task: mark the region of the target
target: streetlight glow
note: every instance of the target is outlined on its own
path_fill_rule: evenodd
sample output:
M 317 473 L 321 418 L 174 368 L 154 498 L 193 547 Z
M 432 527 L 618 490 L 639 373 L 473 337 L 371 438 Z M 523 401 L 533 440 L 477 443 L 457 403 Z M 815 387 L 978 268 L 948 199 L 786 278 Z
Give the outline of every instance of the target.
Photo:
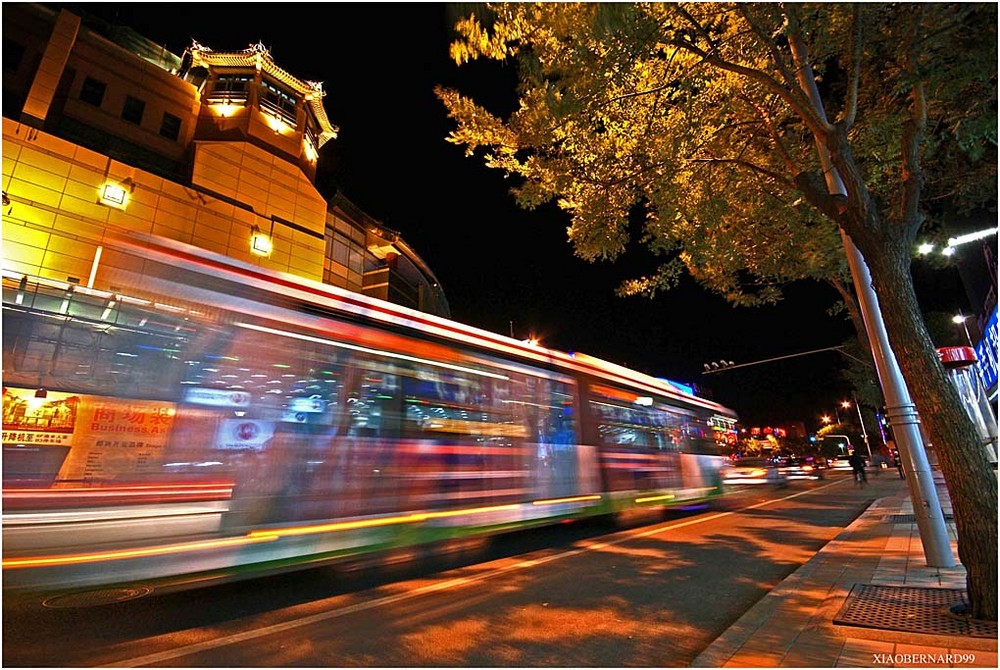
M 949 238 L 945 246 L 940 253 L 945 256 L 952 256 L 955 252 L 955 247 L 971 242 L 979 240 L 997 234 L 998 228 L 995 227 L 955 237 Z M 921 244 L 917 247 L 917 252 L 921 255 L 926 256 L 935 250 L 935 245 L 931 243 L 926 242 Z
M 948 239 L 948 247 L 950 248 L 981 239 L 997 234 L 999 229 L 996 227 L 986 229 L 954 237 Z
M 952 322 L 956 324 L 960 324 L 962 325 L 968 346 L 974 347 L 966 322 L 969 317 L 959 313 L 952 317 Z

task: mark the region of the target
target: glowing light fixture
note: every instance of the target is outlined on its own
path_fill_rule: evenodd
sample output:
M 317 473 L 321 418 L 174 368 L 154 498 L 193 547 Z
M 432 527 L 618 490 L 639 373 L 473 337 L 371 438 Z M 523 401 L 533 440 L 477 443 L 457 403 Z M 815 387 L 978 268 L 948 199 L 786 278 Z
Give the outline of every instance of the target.
M 971 242 L 979 240 L 996 234 L 1000 228 L 993 227 L 955 237 L 949 238 L 946 246 L 942 249 L 940 253 L 945 256 L 951 256 L 955 254 L 955 247 Z M 924 255 L 929 254 L 935 250 L 935 245 L 930 243 L 924 243 L 919 245 L 917 250 L 919 254 Z
M 310 139 L 306 138 L 304 141 L 304 151 L 307 158 L 310 162 L 315 162 L 318 157 L 318 153 Z
M 100 201 L 104 204 L 121 209 L 125 209 L 128 192 L 125 187 L 118 183 L 110 182 L 106 182 L 101 190 Z
M 985 238 L 997 234 L 1000 228 L 994 227 L 959 236 L 950 238 L 949 237 L 948 244 L 949 247 L 953 247 L 970 242 Z
M 257 226 L 252 227 L 251 242 L 251 253 L 261 256 L 269 256 L 273 248 L 273 244 L 269 235 L 261 232 Z
M 226 102 L 224 103 L 215 103 L 211 105 L 211 109 L 221 117 L 226 118 L 231 116 L 239 109 L 243 107 L 243 105 L 236 105 Z
M 265 118 L 270 127 L 277 133 L 281 133 L 290 129 L 290 126 L 283 120 L 277 116 L 274 116 L 269 114 L 265 114 Z

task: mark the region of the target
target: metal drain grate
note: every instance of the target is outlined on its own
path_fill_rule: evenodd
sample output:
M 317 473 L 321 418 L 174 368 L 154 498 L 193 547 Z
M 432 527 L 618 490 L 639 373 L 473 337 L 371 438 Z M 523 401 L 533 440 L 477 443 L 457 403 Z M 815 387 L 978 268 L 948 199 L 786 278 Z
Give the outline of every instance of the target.
M 951 613 L 950 608 L 959 604 L 968 606 L 964 589 L 926 588 L 882 586 L 855 584 L 844 606 L 834 618 L 834 624 L 935 635 L 953 635 L 996 639 L 998 635 L 997 622 L 968 619 Z
M 883 520 L 893 523 L 916 523 L 916 516 L 913 514 L 894 514 L 885 516 Z M 952 521 L 954 516 L 950 514 L 946 514 L 942 517 L 944 521 Z
M 54 608 L 66 608 L 85 607 L 110 604 L 140 598 L 152 592 L 152 588 L 144 586 L 130 588 L 112 588 L 65 594 L 49 598 L 43 602 L 43 607 Z

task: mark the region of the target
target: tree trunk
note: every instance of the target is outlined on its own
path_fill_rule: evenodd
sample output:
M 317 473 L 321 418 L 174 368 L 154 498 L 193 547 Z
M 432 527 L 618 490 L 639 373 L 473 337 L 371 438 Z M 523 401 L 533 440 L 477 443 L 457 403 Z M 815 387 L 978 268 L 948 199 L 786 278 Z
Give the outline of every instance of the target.
M 869 268 L 890 344 L 923 424 L 936 452 L 952 504 L 958 539 L 958 556 L 967 572 L 967 589 L 973 618 L 997 620 L 997 573 L 998 567 L 997 498 L 998 494 L 997 477 L 974 425 L 964 410 L 958 393 L 947 377 L 922 319 L 912 280 L 908 250 L 892 240 L 876 238 L 874 248 L 860 248 Z

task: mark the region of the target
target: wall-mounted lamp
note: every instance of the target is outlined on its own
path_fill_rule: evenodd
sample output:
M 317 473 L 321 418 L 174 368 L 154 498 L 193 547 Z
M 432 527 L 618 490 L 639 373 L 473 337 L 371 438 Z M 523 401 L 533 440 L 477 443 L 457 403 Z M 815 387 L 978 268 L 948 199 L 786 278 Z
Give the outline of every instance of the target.
M 292 129 L 290 125 L 276 115 L 268 114 L 264 114 L 265 120 L 277 135 Z
M 134 184 L 130 177 L 122 182 L 106 182 L 103 186 L 100 192 L 100 203 L 120 209 L 125 209 L 127 204 L 128 194 L 134 190 Z
M 213 103 L 209 106 L 215 113 L 224 118 L 227 118 L 234 115 L 239 109 L 243 108 L 243 105 L 231 104 L 229 100 L 226 100 L 221 103 Z
M 318 153 L 313 144 L 311 140 L 308 137 L 304 139 L 304 150 L 306 157 L 309 162 L 315 162 L 318 157 Z
M 262 233 L 255 224 L 252 229 L 250 244 L 251 253 L 261 256 L 270 256 L 273 246 L 272 241 L 269 235 Z
M 39 399 L 47 399 L 47 390 L 43 388 L 40 388 L 35 391 L 34 398 Z

